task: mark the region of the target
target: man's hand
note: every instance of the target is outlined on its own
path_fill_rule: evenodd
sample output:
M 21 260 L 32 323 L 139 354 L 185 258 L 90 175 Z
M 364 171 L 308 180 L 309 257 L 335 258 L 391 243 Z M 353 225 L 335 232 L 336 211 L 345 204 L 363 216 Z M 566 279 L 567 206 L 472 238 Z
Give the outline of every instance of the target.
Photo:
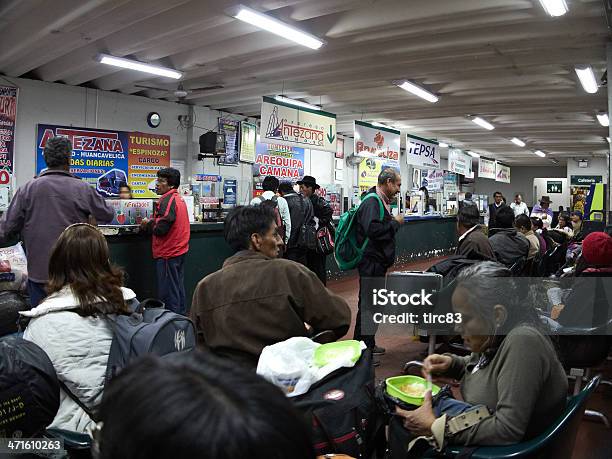
M 149 221 L 147 218 L 144 218 L 141 223 L 140 226 L 140 231 L 143 232 L 147 231 L 147 228 Z
M 403 225 L 405 221 L 405 218 L 403 214 L 399 214 L 393 218 L 393 219 L 401 225 Z

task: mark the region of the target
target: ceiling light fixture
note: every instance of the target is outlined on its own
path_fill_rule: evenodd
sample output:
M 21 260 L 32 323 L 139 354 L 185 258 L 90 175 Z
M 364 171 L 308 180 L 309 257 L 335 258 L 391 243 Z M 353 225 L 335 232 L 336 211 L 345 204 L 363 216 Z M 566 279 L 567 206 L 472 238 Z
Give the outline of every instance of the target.
M 547 14 L 553 17 L 558 17 L 563 15 L 568 12 L 568 8 L 565 0 L 539 0 Z
M 520 147 L 524 147 L 527 145 L 523 141 L 515 137 L 511 139 L 511 142 Z
M 432 103 L 435 103 L 439 100 L 438 96 L 411 82 L 406 80 L 393 82 L 394 84 L 404 90 Z
M 182 79 L 183 73 L 176 70 L 160 66 L 148 64 L 133 60 L 113 56 L 105 54 L 99 54 L 96 58 L 97 61 L 104 64 L 122 68 L 129 69 L 175 79 Z
M 609 125 L 609 118 L 607 113 L 598 113 L 596 116 L 599 123 L 604 127 L 608 127 Z
M 550 160 L 553 164 L 558 165 L 559 165 L 559 161 L 557 159 L 551 158 Z
M 606 137 L 606 139 L 608 143 L 612 143 L 612 141 L 610 137 Z
M 534 154 L 542 158 L 546 157 L 546 154 L 540 150 L 536 150 L 535 152 L 534 150 Z
M 488 122 L 483 119 L 479 117 L 475 117 L 471 119 L 474 123 L 488 130 L 493 130 L 494 128 L 494 126 Z
M 315 36 L 300 30 L 292 26 L 267 15 L 240 5 L 238 13 L 234 17 L 249 24 L 277 35 L 306 47 L 316 50 L 323 46 L 324 42 Z
M 392 129 L 394 129 L 389 126 L 379 122 L 371 122 L 372 126 L 383 128 Z
M 447 143 L 443 142 L 439 142 L 439 146 L 443 148 L 447 148 L 450 146 Z
M 467 150 L 467 152 L 471 157 L 476 158 L 480 158 L 480 154 L 477 153 L 469 150 Z
M 589 65 L 583 65 L 581 66 L 575 66 L 575 71 L 580 81 L 582 86 L 587 93 L 593 94 L 598 91 L 598 86 L 592 67 Z
M 314 105 L 301 101 L 285 97 L 285 96 L 278 95 L 274 97 L 276 101 L 299 107 L 306 108 L 319 111 L 321 110 L 321 107 Z

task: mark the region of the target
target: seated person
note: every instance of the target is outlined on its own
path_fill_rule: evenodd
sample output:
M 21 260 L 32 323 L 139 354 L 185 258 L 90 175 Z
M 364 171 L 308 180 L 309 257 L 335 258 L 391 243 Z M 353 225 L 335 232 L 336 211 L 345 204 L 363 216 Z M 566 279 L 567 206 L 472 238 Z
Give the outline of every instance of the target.
M 579 243 L 584 239 L 583 216 L 582 212 L 578 211 L 573 211 L 570 215 L 574 236 L 573 234 L 573 238 L 574 242 Z
M 224 225 L 225 240 L 237 253 L 224 262 L 222 269 L 205 277 L 197 286 L 194 293 L 191 314 L 198 330 L 202 332 L 206 346 L 220 356 L 233 359 L 255 369 L 263 347 L 297 336 L 309 336 L 305 323 L 316 331 L 333 330 L 339 339 L 348 331 L 352 314 L 345 300 L 327 290 L 314 273 L 304 266 L 293 261 L 277 258 L 283 242 L 278 234 L 274 214 L 271 209 L 263 206 L 246 206 L 236 208 L 229 213 Z
M 88 407 L 94 407 L 101 401 L 107 365 L 113 334 L 111 327 L 105 318 L 106 314 L 130 314 L 126 301 L 134 300 L 136 296 L 132 290 L 122 287 L 123 273 L 110 264 L 108 246 L 105 238 L 97 228 L 85 223 L 77 223 L 66 228 L 59 237 L 51 253 L 49 264 L 48 296 L 35 309 L 19 313 L 31 318 L 24 335 L 24 339 L 34 342 L 46 352 L 54 366 L 58 377 L 79 400 Z M 51 427 L 84 433 L 92 422 L 88 415 L 62 390 L 60 396 L 60 407 Z
M 169 359 L 147 356 L 122 372 L 110 383 L 100 411 L 99 428 L 94 431 L 94 449 L 99 449 L 98 459 L 181 459 L 204 458 L 229 459 L 316 459 L 307 427 L 294 407 L 276 387 L 254 374 L 243 371 L 230 363 L 199 351 Z
M 460 272 L 452 299 L 453 311 L 462 315 L 461 334 L 473 354 L 463 357 L 449 354 L 428 356 L 424 362 L 424 375 L 442 376 L 460 380 L 463 402 L 452 399 L 448 391 L 442 390 L 432 402 L 431 391 L 426 391 L 424 404 L 413 411 L 396 410 L 403 419 L 405 428 L 415 435 L 433 436 L 433 440 L 440 449 L 446 443 L 464 445 L 508 445 L 530 439 L 540 434 L 554 422 L 565 408 L 568 387 L 567 378 L 550 338 L 543 333 L 541 324 L 534 308 L 522 299 L 523 293 L 508 269 L 497 263 L 483 262 Z M 484 418 L 471 421 L 467 425 L 449 426 L 445 422 L 460 413 L 471 411 L 479 407 Z
M 572 222 L 568 213 L 564 212 L 559 214 L 557 226 L 551 231 L 559 231 L 564 233 L 567 235 L 567 239 L 571 238 L 574 234 Z
M 531 220 L 528 216 L 524 214 L 520 214 L 515 220 L 515 226 L 518 231 L 525 236 L 528 241 L 530 245 L 528 255 L 528 259 L 533 259 L 540 251 L 540 242 L 538 238 L 534 232 L 532 228 L 532 224 Z
M 456 255 L 462 255 L 466 258 L 474 259 L 495 261 L 495 257 L 487 236 L 484 234 L 482 225 L 479 224 L 480 215 L 477 206 L 469 204 L 461 206 L 457 216 L 457 232 L 459 236 L 458 246 L 455 252 Z
M 514 212 L 509 206 L 503 206 L 497 211 L 496 218 L 497 227 L 490 232 L 489 242 L 498 261 L 508 267 L 510 267 L 518 262 L 526 260 L 529 252 L 530 244 L 524 235 L 518 232 L 514 227 Z
M 531 217 L 532 227 L 534 232 L 538 238 L 540 245 L 540 251 L 543 256 L 546 253 L 548 248 L 546 239 L 544 236 L 544 227 L 543 223 L 541 219 L 537 217 Z

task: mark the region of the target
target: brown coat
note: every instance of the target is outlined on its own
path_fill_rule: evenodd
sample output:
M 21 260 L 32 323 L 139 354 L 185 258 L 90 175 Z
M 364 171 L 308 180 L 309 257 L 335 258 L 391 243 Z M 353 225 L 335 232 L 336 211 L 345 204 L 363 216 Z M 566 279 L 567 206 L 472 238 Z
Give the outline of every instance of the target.
M 477 225 L 476 229 L 472 230 L 466 237 L 459 242 L 455 253 L 471 259 L 480 259 L 484 260 L 495 261 L 496 258 L 488 238 L 483 232 L 481 225 Z
M 222 269 L 209 275 L 199 282 L 194 293 L 191 315 L 199 331 L 203 333 L 205 344 L 218 355 L 236 360 L 255 369 L 260 353 L 264 347 L 293 337 L 308 335 L 304 322 L 308 323 L 316 331 L 333 330 L 338 338 L 346 334 L 350 325 L 351 313 L 346 301 L 325 288 L 316 275 L 302 265 L 286 259 L 271 259 L 255 251 L 242 251 L 227 259 Z

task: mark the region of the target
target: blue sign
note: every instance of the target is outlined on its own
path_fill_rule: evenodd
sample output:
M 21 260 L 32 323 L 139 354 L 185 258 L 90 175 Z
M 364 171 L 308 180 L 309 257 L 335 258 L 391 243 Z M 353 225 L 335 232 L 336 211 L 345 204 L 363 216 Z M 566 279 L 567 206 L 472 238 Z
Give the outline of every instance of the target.
M 224 205 L 237 205 L 237 179 L 225 179 L 223 183 Z

